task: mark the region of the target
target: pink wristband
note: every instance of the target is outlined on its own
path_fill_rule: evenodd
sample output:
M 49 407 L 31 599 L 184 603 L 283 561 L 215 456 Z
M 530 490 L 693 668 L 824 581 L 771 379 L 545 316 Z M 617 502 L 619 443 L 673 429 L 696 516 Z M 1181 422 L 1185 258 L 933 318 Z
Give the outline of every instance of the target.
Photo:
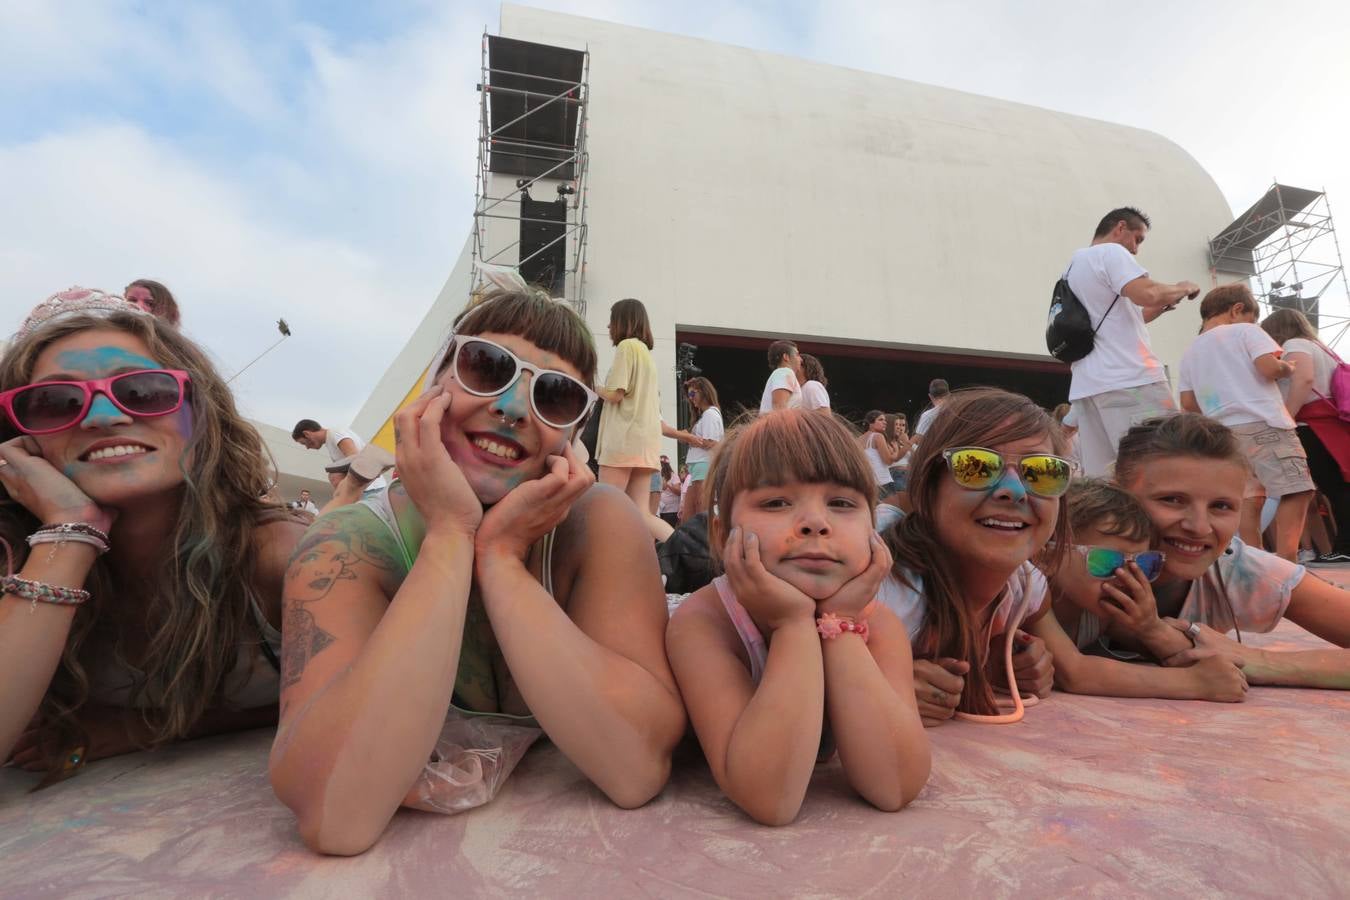
M 866 643 L 869 637 L 869 628 L 866 621 L 858 621 L 840 617 L 832 613 L 825 613 L 817 619 L 817 630 L 823 639 L 834 639 L 844 633 L 849 632 L 856 634 Z

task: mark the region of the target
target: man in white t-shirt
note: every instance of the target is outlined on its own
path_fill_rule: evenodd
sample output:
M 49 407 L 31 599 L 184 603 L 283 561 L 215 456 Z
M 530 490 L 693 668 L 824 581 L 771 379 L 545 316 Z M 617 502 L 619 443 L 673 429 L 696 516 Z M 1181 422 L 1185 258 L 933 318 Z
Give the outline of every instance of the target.
M 354 431 L 348 429 L 323 428 L 314 419 L 301 419 L 294 427 L 292 433 L 293 440 L 308 449 L 315 450 L 322 448 L 327 451 L 333 463 L 356 455 L 366 444 Z M 383 489 L 388 485 L 383 476 L 378 476 L 365 487 L 366 493 Z
M 1180 299 L 1197 297 L 1200 287 L 1189 280 L 1171 284 L 1154 281 L 1134 259 L 1151 225 L 1147 217 L 1137 209 L 1126 207 L 1111 211 L 1099 222 L 1091 246 L 1075 251 L 1067 271 L 1068 284 L 1087 311 L 1096 333 L 1093 351 L 1073 364 L 1069 399 L 1075 409 L 1079 428 L 1079 448 L 1085 473 L 1090 476 L 1107 476 L 1115 460 L 1118 442 L 1131 425 L 1175 408 L 1163 365 L 1152 352 L 1146 324 L 1173 307 Z
M 928 390 L 931 406 L 921 414 L 915 427 L 912 442 L 916 445 L 921 442 L 923 436 L 929 429 L 940 408 L 945 404 L 950 393 L 950 389 L 947 380 L 940 378 L 931 379 Z M 909 453 L 905 456 L 908 460 Z
M 771 343 L 768 350 L 768 360 L 772 371 L 763 391 L 759 413 L 763 414 L 780 409 L 797 408 L 802 405 L 802 395 L 801 382 L 802 375 L 800 354 L 795 344 L 791 341 L 782 340 Z
M 1258 306 L 1246 284 L 1236 283 L 1211 290 L 1201 303 L 1202 330 L 1181 359 L 1178 383 L 1182 408 L 1217 420 L 1233 431 L 1249 460 L 1252 472 L 1243 502 L 1240 532 L 1245 544 L 1261 547 L 1260 513 L 1267 495 L 1280 499 L 1273 525 L 1276 553 L 1294 563 L 1313 488 L 1305 453 L 1276 381 L 1290 374 L 1292 367 L 1280 359 L 1281 347 L 1256 324 Z

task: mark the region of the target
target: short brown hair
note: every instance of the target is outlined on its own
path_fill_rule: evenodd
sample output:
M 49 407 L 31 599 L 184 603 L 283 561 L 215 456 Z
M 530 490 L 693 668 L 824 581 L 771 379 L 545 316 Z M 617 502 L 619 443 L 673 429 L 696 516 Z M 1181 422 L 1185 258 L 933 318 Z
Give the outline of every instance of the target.
M 786 356 L 790 357 L 793 353 L 797 351 L 797 347 L 794 342 L 786 340 L 778 340 L 770 344 L 768 348 L 768 360 L 770 368 L 775 369 L 781 367 L 782 359 Z
M 613 326 L 613 341 L 616 345 L 623 340 L 635 338 L 643 342 L 649 350 L 654 348 L 654 339 L 647 312 L 641 301 L 633 298 L 626 298 L 615 303 L 611 308 L 610 321 Z
M 1246 283 L 1237 282 L 1212 289 L 1205 295 L 1200 305 L 1201 319 L 1206 320 L 1225 313 L 1234 305 L 1242 305 L 1245 312 L 1256 312 L 1259 307 Z
M 494 333 L 515 335 L 524 338 L 546 352 L 554 353 L 574 366 L 588 386 L 594 387 L 597 365 L 597 355 L 590 328 L 575 310 L 567 303 L 550 298 L 546 292 L 535 288 L 521 290 L 497 289 L 489 291 L 473 302 L 456 317 L 453 328 L 456 334 L 471 335 Z M 436 374 L 440 375 L 451 358 L 448 354 Z
M 786 409 L 765 416 L 753 416 L 731 428 L 714 451 L 707 478 L 710 494 L 709 544 L 713 559 L 720 567 L 721 553 L 728 535 L 736 496 L 742 491 L 797 482 L 812 484 L 834 483 L 859 491 L 867 500 L 869 512 L 875 512 L 877 483 L 848 423 L 825 410 Z
M 1128 540 L 1148 540 L 1152 545 L 1154 534 L 1153 523 L 1144 507 L 1133 495 L 1119 486 L 1104 479 L 1090 478 L 1075 481 L 1066 495 L 1070 531 L 1076 541 L 1078 534 L 1090 528 L 1104 534 L 1118 536 Z
M 1146 462 L 1155 458 L 1185 456 L 1228 461 L 1247 467 L 1248 461 L 1233 432 L 1220 422 L 1197 413 L 1181 412 L 1164 416 L 1151 418 L 1131 427 L 1120 440 L 1115 468 L 1115 481 L 1126 489 Z
M 1148 217 L 1141 211 L 1133 207 L 1121 207 L 1108 212 L 1100 221 L 1094 233 L 1094 239 L 1106 237 L 1115 227 L 1118 222 L 1124 221 L 1130 230 L 1148 229 L 1152 226 Z

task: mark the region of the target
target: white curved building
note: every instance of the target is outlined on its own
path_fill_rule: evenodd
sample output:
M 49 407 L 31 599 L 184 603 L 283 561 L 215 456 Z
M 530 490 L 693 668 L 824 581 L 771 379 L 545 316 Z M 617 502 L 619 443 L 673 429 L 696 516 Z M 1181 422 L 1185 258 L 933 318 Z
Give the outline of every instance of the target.
M 1046 404 L 1067 395 L 1067 369 L 1046 356 L 1043 337 L 1050 290 L 1073 250 L 1090 242 L 1094 225 L 1113 206 L 1136 205 L 1155 223 L 1138 259 L 1158 279 L 1211 283 L 1205 243 L 1233 218 L 1219 188 L 1200 165 L 1175 143 L 1147 131 L 927 85 L 752 50 L 505 4 L 499 29 L 503 37 L 589 52 L 587 317 L 601 344 L 601 374 L 611 358 L 605 328 L 612 301 L 640 297 L 652 316 L 666 418 L 676 421 L 675 348 L 681 339 L 699 345 L 698 363 L 722 390 L 724 407 L 756 403 L 766 372 L 762 347 L 777 337 L 797 338 L 835 373 L 836 408 L 918 409 L 929 377 L 949 374 L 954 387 L 982 381 L 1020 387 Z M 468 245 L 437 302 L 354 423 L 359 432 L 373 435 L 422 370 L 469 292 Z M 1190 305 L 1150 326 L 1154 348 L 1173 369 L 1198 326 L 1198 311 Z

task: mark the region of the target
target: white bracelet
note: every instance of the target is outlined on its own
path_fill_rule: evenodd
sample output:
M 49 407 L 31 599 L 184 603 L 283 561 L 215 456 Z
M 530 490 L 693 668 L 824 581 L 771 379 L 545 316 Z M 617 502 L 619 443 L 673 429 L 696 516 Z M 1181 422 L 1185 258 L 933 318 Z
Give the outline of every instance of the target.
M 83 543 L 95 547 L 101 555 L 109 551 L 110 547 L 108 543 L 93 535 L 76 532 L 60 532 L 40 531 L 27 537 L 27 542 L 30 547 L 45 543 L 57 543 L 74 542 Z

